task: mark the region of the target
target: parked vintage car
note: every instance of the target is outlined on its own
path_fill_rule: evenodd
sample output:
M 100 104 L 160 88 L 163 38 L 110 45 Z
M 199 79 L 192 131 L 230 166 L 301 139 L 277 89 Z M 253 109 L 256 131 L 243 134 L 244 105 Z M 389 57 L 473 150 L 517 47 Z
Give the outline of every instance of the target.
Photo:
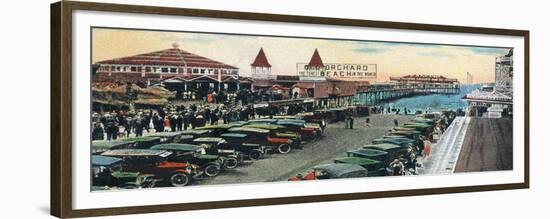
M 326 119 L 323 116 L 323 115 L 317 112 L 306 112 L 304 113 L 300 113 L 296 115 L 297 119 L 301 119 L 305 121 L 307 122 L 305 123 L 313 123 L 318 124 L 323 132 L 326 127 L 327 123 Z
M 201 137 L 212 137 L 213 135 L 213 131 L 211 130 L 205 129 L 201 130 L 197 129 L 190 129 L 180 132 L 184 135 L 192 136 L 191 138 L 187 138 L 185 139 L 180 141 L 180 143 L 192 144 L 193 139 Z
M 337 158 L 333 161 L 337 164 L 349 164 L 358 165 L 366 169 L 367 169 L 367 176 L 383 176 L 387 175 L 384 161 L 380 161 L 367 158 L 357 157 L 343 157 L 341 158 Z
M 355 157 L 366 158 L 379 161 L 386 162 L 388 159 L 388 152 L 369 148 L 359 148 L 359 149 L 347 151 L 346 153 L 348 157 Z
M 118 158 L 98 155 L 92 155 L 92 186 L 96 188 L 102 187 L 107 189 L 116 188 L 132 189 L 137 188 L 151 188 L 155 186 L 154 175 L 148 174 L 141 174 L 138 172 L 127 172 L 121 171 L 121 167 L 122 159 Z
M 228 133 L 220 135 L 220 137 L 226 140 L 226 144 L 220 144 L 218 148 L 223 149 L 235 150 L 242 153 L 244 157 L 249 159 L 256 160 L 260 159 L 264 156 L 265 152 L 265 148 L 259 144 L 247 143 L 245 142 L 247 135 L 238 133 Z
M 280 125 L 286 127 L 286 130 L 291 131 L 297 132 L 298 133 L 302 136 L 302 140 L 306 141 L 310 141 L 315 140 L 321 137 L 322 133 L 322 131 L 319 127 L 318 129 L 314 127 L 306 127 L 305 122 L 299 122 L 295 120 L 280 120 L 275 124 Z
M 421 135 L 422 134 L 418 131 L 390 131 L 389 134 L 395 136 L 395 135 L 400 136 L 414 140 L 419 140 Z
M 211 130 L 210 136 L 220 136 L 221 134 L 228 133 L 229 128 L 238 127 L 244 125 L 240 123 L 229 123 L 231 124 L 227 124 L 211 125 L 205 126 L 196 128 L 195 130 Z
M 173 153 L 163 150 L 139 149 L 119 149 L 117 150 L 111 150 L 107 151 L 102 154 L 104 156 L 122 158 L 121 169 L 128 172 L 139 172 L 143 174 L 149 174 L 154 175 L 154 178 L 163 181 L 167 182 L 173 186 L 177 187 L 189 185 L 194 179 L 202 174 L 199 166 L 185 162 L 177 162 L 166 160 Z
M 206 154 L 205 150 L 201 146 L 190 144 L 161 144 L 153 146 L 152 149 L 157 150 L 163 150 L 168 151 L 174 153 L 167 157 L 168 161 L 179 162 L 185 162 L 193 164 L 199 166 L 205 175 L 209 177 L 214 177 L 218 175 L 225 166 L 226 158 L 222 156 L 216 155 Z
M 408 138 L 400 137 L 402 138 L 397 137 L 395 138 L 382 138 L 373 140 L 372 144 L 379 144 L 386 143 L 399 145 L 404 148 L 408 148 L 410 146 L 416 151 L 418 152 L 423 150 L 423 143 L 422 141 L 414 140 Z
M 280 137 L 270 135 L 270 131 L 269 130 L 254 128 L 236 127 L 229 130 L 232 133 L 239 133 L 247 135 L 243 142 L 247 143 L 258 144 L 270 149 L 267 151 L 276 151 L 282 154 L 286 154 L 291 152 L 293 148 L 297 148 L 301 147 L 299 142 L 292 140 L 288 138 Z
M 389 130 L 390 132 L 393 131 L 416 131 L 416 129 L 411 127 L 396 126 L 398 127 L 394 127 Z
M 202 137 L 193 140 L 193 144 L 200 146 L 205 150 L 206 154 L 218 155 L 225 157 L 224 167 L 228 169 L 233 169 L 237 167 L 239 163 L 243 162 L 244 155 L 240 152 L 233 149 L 229 149 L 225 148 L 223 149 L 219 146 L 227 143 L 225 139 L 218 137 Z
M 406 155 L 408 153 L 407 148 L 404 148 L 399 145 L 393 144 L 384 143 L 382 144 L 378 144 L 366 145 L 362 147 L 365 149 L 372 149 L 384 151 L 388 153 L 386 164 L 392 163 L 391 162 L 395 159 L 399 159 L 401 154 L 402 155 Z
M 278 120 L 279 119 L 274 119 L 265 118 L 261 119 L 258 119 L 248 120 L 246 124 L 246 125 L 255 124 L 275 124 Z
M 408 122 L 410 123 L 405 123 L 404 122 L 403 127 L 408 128 L 413 128 L 418 131 L 424 131 L 429 129 L 433 127 L 433 125 L 431 125 L 424 123 L 412 122 Z
M 134 148 L 139 149 L 147 149 L 154 145 L 159 144 L 160 142 L 160 138 L 158 137 L 141 136 L 139 137 L 132 137 L 121 139 L 119 140 L 122 141 L 134 142 Z
M 423 118 L 419 117 L 415 117 L 415 118 L 411 120 L 414 122 L 419 123 L 423 123 L 433 126 L 435 124 L 434 120 L 430 119 Z
M 245 128 L 252 128 L 269 130 L 270 132 L 270 136 L 285 138 L 291 139 L 292 141 L 296 141 L 300 144 L 302 143 L 302 139 L 300 134 L 296 132 L 288 130 L 288 128 L 284 126 L 280 125 L 270 124 L 252 124 L 243 126 L 241 127 Z
M 160 138 L 160 143 L 180 143 L 184 141 L 187 141 L 190 137 L 192 140 L 193 136 L 189 135 L 184 135 L 181 131 L 179 132 L 159 132 L 153 133 L 150 135 L 147 136 L 150 137 L 156 137 Z
M 93 155 L 98 155 L 106 151 L 116 149 L 125 149 L 134 148 L 135 144 L 135 142 L 131 141 L 111 140 L 112 141 L 102 140 L 93 140 L 91 146 Z
M 309 172 L 303 176 L 300 174 L 294 177 L 288 179 L 288 181 L 316 180 L 329 179 L 349 178 L 366 177 L 368 173 L 367 169 L 358 165 L 353 164 L 337 163 L 331 164 L 326 164 L 313 167 L 313 170 Z

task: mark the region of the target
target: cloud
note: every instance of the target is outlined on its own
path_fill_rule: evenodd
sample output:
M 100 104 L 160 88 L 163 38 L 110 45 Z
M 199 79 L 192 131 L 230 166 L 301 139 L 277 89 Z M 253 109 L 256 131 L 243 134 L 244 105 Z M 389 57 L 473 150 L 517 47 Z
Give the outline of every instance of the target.
M 455 55 L 454 54 L 450 54 L 446 52 L 435 50 L 437 51 L 420 51 L 416 52 L 417 55 L 422 56 L 428 56 L 442 58 L 455 57 Z
M 361 47 L 363 48 L 358 48 L 354 50 L 355 52 L 364 53 L 383 53 L 391 50 L 390 48 L 378 47 Z
M 505 48 L 497 48 L 479 47 L 465 47 L 468 49 L 472 52 L 476 54 L 485 55 L 500 56 L 504 55 L 508 53 L 509 49 Z

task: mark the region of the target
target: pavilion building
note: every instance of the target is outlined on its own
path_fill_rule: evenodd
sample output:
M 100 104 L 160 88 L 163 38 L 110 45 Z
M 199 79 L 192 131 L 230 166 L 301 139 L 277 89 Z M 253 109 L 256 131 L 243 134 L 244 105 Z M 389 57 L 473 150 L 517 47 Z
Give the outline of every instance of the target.
M 93 83 L 117 83 L 121 84 L 132 83 L 144 87 L 156 84 L 163 84 L 167 89 L 180 92 L 192 91 L 199 92 L 205 92 L 208 90 L 236 90 L 240 85 L 249 86 L 252 81 L 247 78 L 239 77 L 239 68 L 192 53 L 178 48 L 178 44 L 173 44 L 173 48 L 153 52 L 118 58 L 102 61 L 95 63 L 96 72 L 93 75 Z

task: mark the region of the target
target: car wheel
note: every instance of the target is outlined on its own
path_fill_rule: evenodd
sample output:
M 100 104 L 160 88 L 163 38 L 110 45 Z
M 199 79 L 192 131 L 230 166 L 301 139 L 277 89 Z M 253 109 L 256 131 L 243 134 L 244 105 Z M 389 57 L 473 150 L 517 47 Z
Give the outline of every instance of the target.
M 278 152 L 282 154 L 286 154 L 290 152 L 292 149 L 292 147 L 290 145 L 286 144 L 282 144 L 278 146 Z
M 249 155 L 250 159 L 257 160 L 258 160 L 262 157 L 262 153 L 259 151 L 251 151 Z
M 224 164 L 225 166 L 225 168 L 229 169 L 233 169 L 237 167 L 239 162 L 238 161 L 236 158 L 230 157 L 226 159 Z
M 238 153 L 237 155 L 237 159 L 239 163 L 242 163 L 244 160 L 244 154 L 242 153 Z
M 177 187 L 182 187 L 188 185 L 190 180 L 189 179 L 188 175 L 183 173 L 174 173 L 170 178 L 170 182 L 172 186 Z
M 220 167 L 216 165 L 209 165 L 204 168 L 204 173 L 205 175 L 210 177 L 214 177 L 218 175 L 220 171 Z

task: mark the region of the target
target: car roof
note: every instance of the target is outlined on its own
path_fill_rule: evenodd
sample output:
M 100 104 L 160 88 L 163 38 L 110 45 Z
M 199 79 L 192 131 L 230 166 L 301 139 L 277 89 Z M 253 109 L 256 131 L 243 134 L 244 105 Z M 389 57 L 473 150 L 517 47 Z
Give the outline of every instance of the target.
M 220 135 L 223 139 L 223 137 L 236 138 L 243 138 L 247 136 L 246 134 L 238 133 L 225 133 Z
M 118 158 L 105 156 L 97 155 L 92 155 L 92 165 L 99 166 L 110 166 L 114 164 L 118 163 L 122 161 L 122 159 Z
M 100 155 L 107 156 L 122 156 L 120 157 L 129 156 L 155 156 L 166 157 L 173 153 L 164 150 L 144 149 L 118 149 L 116 150 L 110 150 L 103 153 Z
M 365 172 L 366 170 L 365 168 L 359 165 L 354 164 L 338 163 L 333 163 L 331 164 L 327 164 L 315 166 L 313 169 L 316 170 L 322 170 L 328 173 L 328 175 L 332 178 L 339 178 L 343 175 L 348 174 L 352 172 L 356 172 L 360 171 Z
M 282 119 L 277 122 L 282 121 L 287 122 L 302 123 L 306 123 L 306 122 L 305 120 L 297 119 Z
M 230 124 L 237 125 L 242 125 L 250 123 L 247 121 L 235 121 L 233 122 L 228 123 Z
M 255 123 L 275 123 L 279 120 L 275 119 L 254 119 L 252 120 L 248 120 L 248 124 Z
M 366 156 L 377 156 L 389 154 L 385 151 L 379 150 L 371 148 L 359 148 L 361 149 L 353 150 L 348 151 L 348 153 L 351 153 Z
M 217 125 L 209 125 L 201 127 L 196 128 L 196 130 L 201 130 L 218 129 L 228 129 L 234 127 L 240 126 L 243 124 L 219 124 Z
M 181 135 L 183 134 L 180 132 L 158 132 L 154 133 L 147 136 L 154 137 L 171 137 Z
M 177 151 L 196 151 L 202 148 L 201 146 L 190 144 L 169 143 L 168 143 L 166 144 L 160 144 L 152 146 L 151 149 L 158 150 Z
M 401 146 L 399 145 L 387 143 L 383 143 L 381 144 L 366 145 L 362 147 L 364 148 L 372 148 L 376 149 L 385 150 L 383 151 L 399 148 L 401 148 Z
M 268 124 L 254 123 L 256 124 L 251 124 L 243 126 L 243 128 L 255 128 L 264 129 L 273 130 L 277 129 L 284 128 L 284 126 L 273 124 Z
M 291 120 L 280 120 L 275 124 L 282 125 L 303 125 L 306 123 L 304 122 L 305 123 L 298 122 Z
M 92 148 L 103 149 L 107 149 L 112 148 L 118 146 L 122 146 L 127 145 L 133 143 L 129 141 L 121 141 L 115 140 L 111 141 L 103 140 L 94 140 L 96 141 L 92 141 Z
M 130 141 L 134 142 L 143 141 L 153 141 L 158 140 L 161 138 L 157 137 L 141 136 L 139 137 L 132 137 L 120 139 L 120 141 Z
M 211 130 L 205 129 L 200 130 L 198 129 L 190 129 L 182 131 L 183 134 L 203 134 L 211 132 Z
M 369 165 L 377 164 L 382 163 L 379 161 L 366 158 L 354 157 L 343 157 L 341 158 L 336 158 L 335 161 L 337 161 L 348 164 L 354 164 L 362 166 Z
M 392 131 L 389 133 L 394 134 L 419 134 L 422 132 L 411 130 L 395 130 L 397 131 Z
M 197 138 L 192 141 L 196 142 L 219 142 L 226 141 L 222 138 L 218 137 L 199 137 L 201 138 Z
M 230 132 L 238 132 L 242 131 L 246 132 L 263 133 L 269 133 L 270 131 L 268 130 L 256 128 L 250 128 L 240 127 L 237 127 L 229 129 Z

